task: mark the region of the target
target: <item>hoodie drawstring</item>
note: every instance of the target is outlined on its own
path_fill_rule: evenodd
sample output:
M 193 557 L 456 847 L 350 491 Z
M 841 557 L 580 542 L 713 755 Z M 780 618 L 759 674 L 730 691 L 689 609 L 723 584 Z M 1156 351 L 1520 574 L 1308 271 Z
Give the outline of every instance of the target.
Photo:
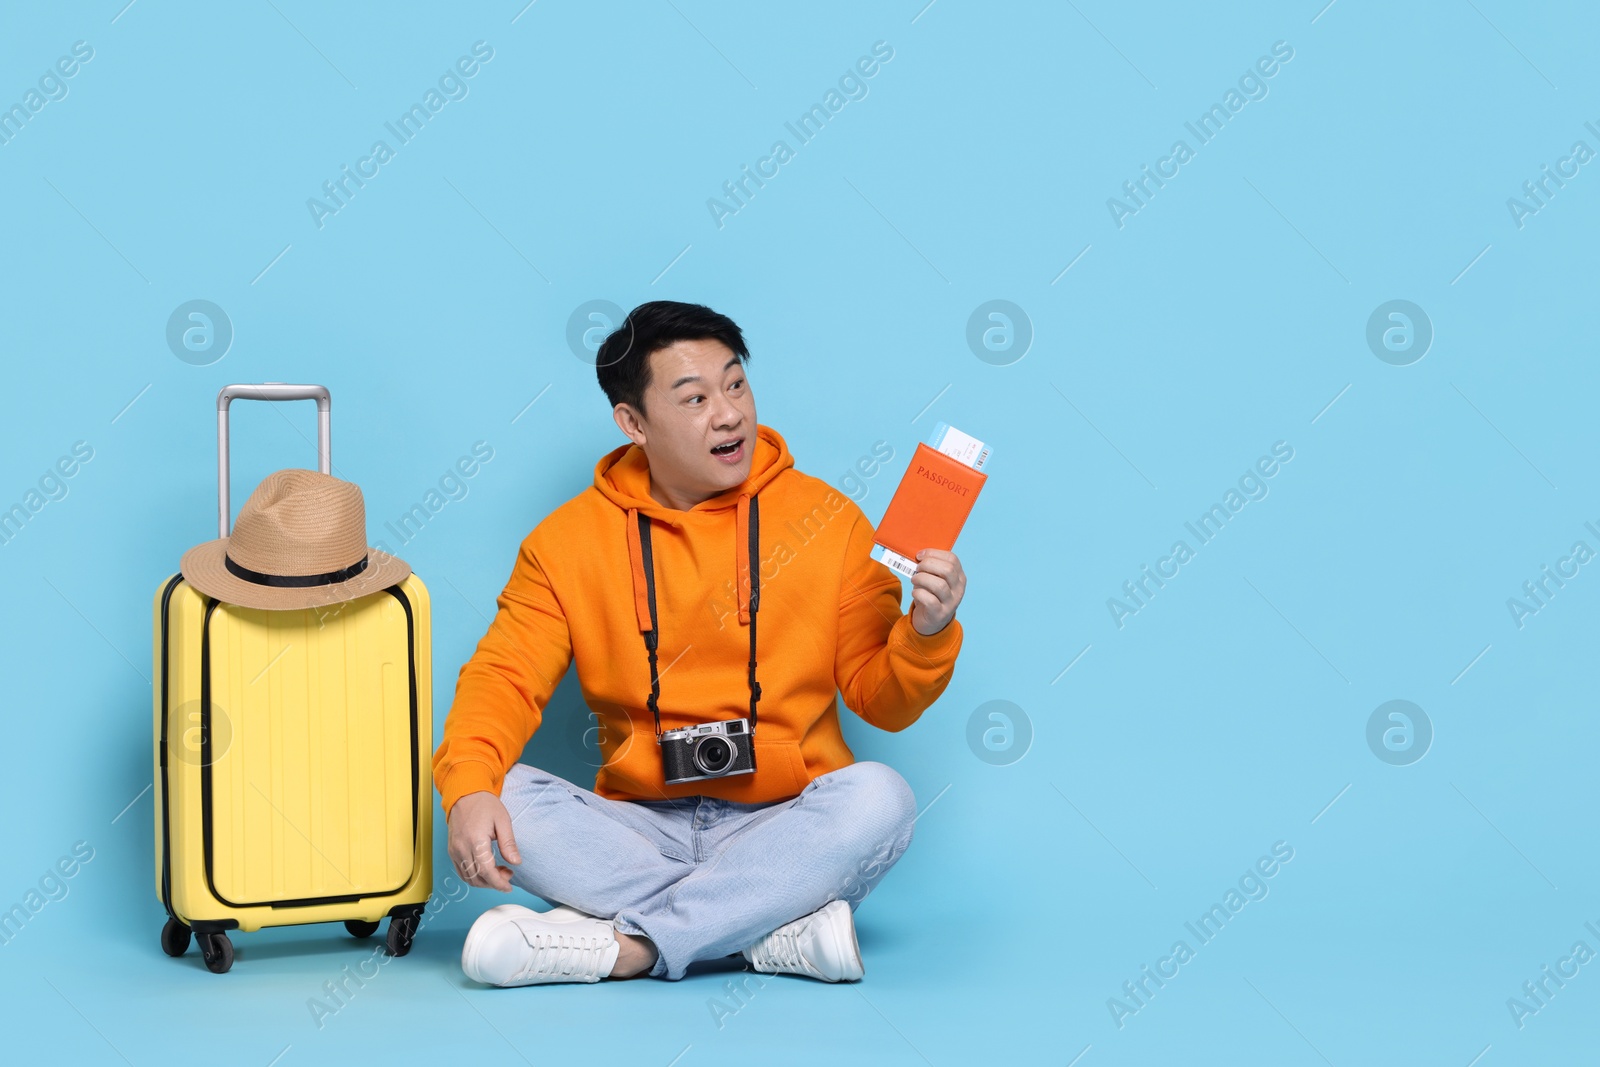
M 736 544 L 734 585 L 738 603 L 738 620 L 741 625 L 750 625 L 751 575 L 749 544 L 749 523 L 750 495 L 744 493 L 738 498 L 736 512 Z M 648 632 L 651 628 L 642 546 L 639 535 L 638 509 L 630 507 L 626 513 L 626 531 L 637 622 L 640 633 Z

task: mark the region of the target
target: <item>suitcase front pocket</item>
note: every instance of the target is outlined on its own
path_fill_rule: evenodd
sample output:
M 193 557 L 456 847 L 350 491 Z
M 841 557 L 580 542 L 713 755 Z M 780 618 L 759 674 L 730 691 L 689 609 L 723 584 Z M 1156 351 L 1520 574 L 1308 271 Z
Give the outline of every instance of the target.
M 397 587 L 336 606 L 339 610 L 267 611 L 211 602 L 202 635 L 202 728 L 201 791 L 206 876 L 215 897 L 228 906 L 305 906 L 399 893 L 412 878 L 417 851 L 417 702 L 414 661 L 415 635 L 410 606 Z

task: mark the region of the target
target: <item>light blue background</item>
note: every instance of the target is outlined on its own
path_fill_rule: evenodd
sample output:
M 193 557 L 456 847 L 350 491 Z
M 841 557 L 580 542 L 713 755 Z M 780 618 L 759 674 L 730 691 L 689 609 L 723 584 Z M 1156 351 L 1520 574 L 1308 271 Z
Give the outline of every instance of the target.
M 1593 410 L 1600 174 L 1591 162 L 1519 230 L 1505 203 L 1600 121 L 1593 12 L 1578 3 L 1072 4 L 575 4 L 552 0 L 400 7 L 109 1 L 3 16 L 0 104 L 17 100 L 79 39 L 95 56 L 0 152 L 4 225 L 0 503 L 10 505 L 80 439 L 95 456 L 0 552 L 8 752 L 0 907 L 11 905 L 80 839 L 96 856 L 0 953 L 8 1047 L 31 1061 L 307 1063 L 601 1057 L 627 1063 L 970 1063 L 1005 1054 L 1059 1063 L 1535 1064 L 1594 1055 L 1600 964 L 1591 963 L 1519 1030 L 1505 1002 L 1598 924 L 1592 564 L 1519 629 L 1505 603 L 1600 521 Z M 151 867 L 150 598 L 187 546 L 215 536 L 214 394 L 226 382 L 315 381 L 333 390 L 335 472 L 363 486 L 374 540 L 480 440 L 495 457 L 400 553 L 433 590 L 436 732 L 526 531 L 589 482 L 596 458 L 620 442 L 590 368 L 566 346 L 567 317 L 586 300 L 707 302 L 745 328 L 760 419 L 785 434 L 801 469 L 835 483 L 881 439 L 897 456 L 861 503 L 876 521 L 916 441 L 941 419 L 992 443 L 991 481 L 957 547 L 970 576 L 962 657 L 943 699 L 899 736 L 847 722 L 857 754 L 899 767 L 925 807 L 913 847 L 858 915 L 868 974 L 858 988 L 776 979 L 719 1029 L 709 1007 L 728 975 L 502 992 L 468 986 L 457 965 L 465 927 L 500 896 L 481 890 L 432 917 L 416 943 L 319 1030 L 306 1001 L 369 951 L 330 926 L 240 935 L 230 975 L 161 956 Z M 305 205 L 479 39 L 495 58 L 321 230 Z M 1117 628 L 1105 605 L 1279 440 L 1295 457 L 1141 612 Z M 1106 1005 L 1278 840 L 1296 851 L 1253 902 L 1119 1030 Z M 1120 230 L 1105 205 L 1280 39 L 1295 56 Z M 705 206 L 881 39 L 895 57 L 720 230 Z M 310 462 L 311 406 L 237 406 L 235 507 L 268 470 Z M 192 298 L 222 305 L 237 334 L 225 359 L 203 368 L 178 360 L 164 340 L 168 315 Z M 1425 308 L 1436 337 L 1419 363 L 1392 367 L 1366 347 L 1367 317 L 1392 298 Z M 1367 748 L 1367 717 L 1391 698 L 1422 706 L 1436 733 L 1421 761 L 1394 767 Z M 996 367 L 967 347 L 967 317 L 992 298 L 1021 305 L 1036 335 L 1023 359 Z M 1031 720 L 1032 749 L 1005 767 L 982 762 L 965 740 L 974 709 L 1003 698 Z M 569 681 L 526 758 L 582 776 L 582 706 Z

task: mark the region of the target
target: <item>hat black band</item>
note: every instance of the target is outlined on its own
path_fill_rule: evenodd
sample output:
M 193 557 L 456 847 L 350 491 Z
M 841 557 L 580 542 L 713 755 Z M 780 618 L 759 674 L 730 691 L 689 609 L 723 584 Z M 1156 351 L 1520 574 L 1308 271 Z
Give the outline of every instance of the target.
M 226 569 L 235 576 L 258 585 L 292 588 L 310 587 L 334 584 L 354 578 L 366 569 L 368 562 L 367 555 L 350 566 L 335 571 L 313 575 L 272 575 L 252 570 L 239 565 L 225 553 L 224 560 Z

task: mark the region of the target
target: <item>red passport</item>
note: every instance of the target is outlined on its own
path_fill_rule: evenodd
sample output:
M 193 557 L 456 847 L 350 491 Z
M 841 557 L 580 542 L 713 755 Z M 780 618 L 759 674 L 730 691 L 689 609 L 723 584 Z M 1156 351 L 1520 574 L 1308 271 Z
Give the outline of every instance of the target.
M 874 542 L 914 562 L 918 551 L 930 548 L 951 550 L 986 480 L 985 474 L 923 443 L 919 443 L 908 467 L 875 532 Z

